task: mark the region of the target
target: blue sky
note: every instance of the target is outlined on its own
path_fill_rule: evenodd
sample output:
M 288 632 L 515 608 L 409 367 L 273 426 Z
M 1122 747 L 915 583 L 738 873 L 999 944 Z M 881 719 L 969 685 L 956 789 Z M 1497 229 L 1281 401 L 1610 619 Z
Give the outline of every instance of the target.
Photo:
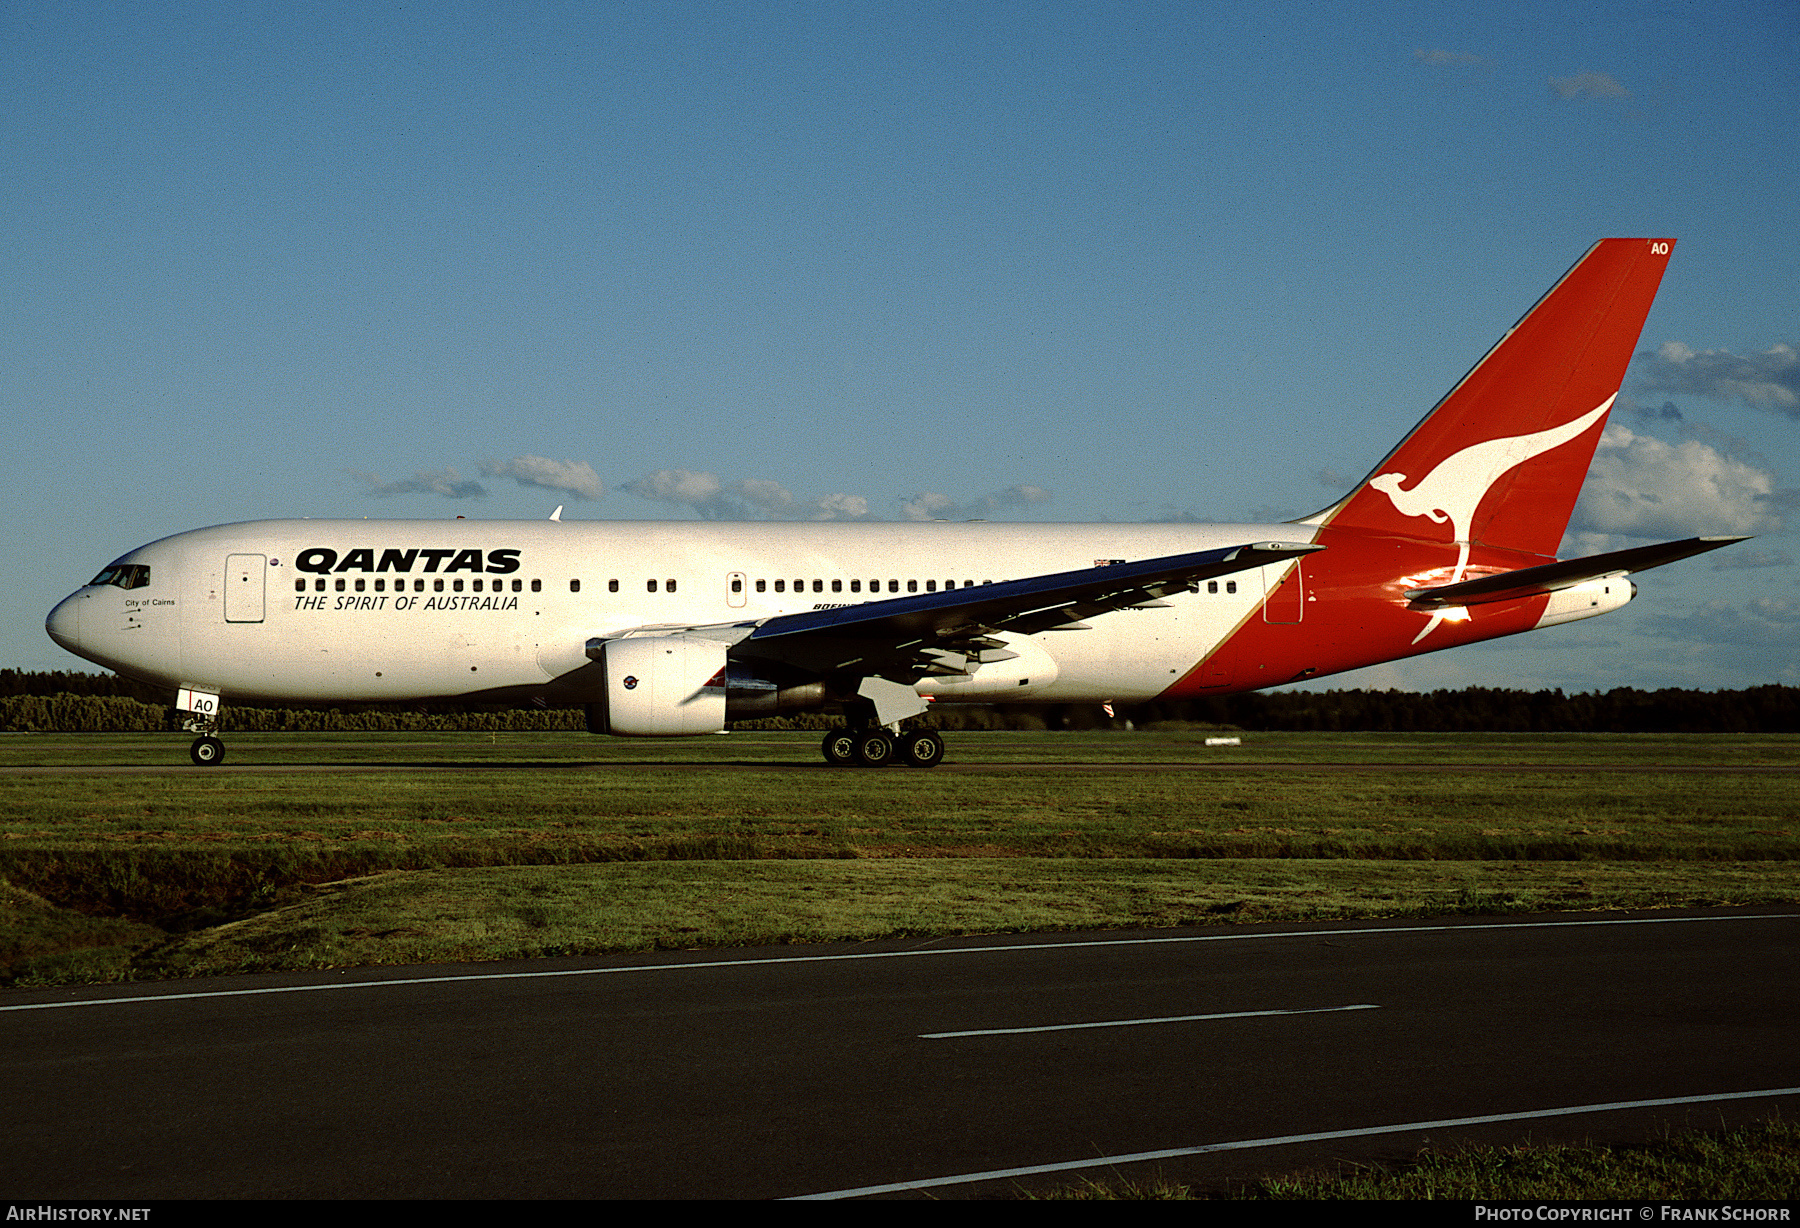
M 1800 681 L 1795 524 L 1800 518 L 1799 14 L 1793 4 L 1270 5 L 1251 13 L 1195 4 L 40 4 L 0 8 L 0 220 L 7 233 L 0 383 L 7 430 L 0 666 L 82 669 L 41 631 L 49 606 L 127 548 L 188 527 L 266 517 L 541 517 L 562 502 L 566 518 L 953 516 L 1025 521 L 1285 518 L 1315 511 L 1357 480 L 1592 241 L 1608 234 L 1680 239 L 1564 553 L 1705 533 L 1756 532 L 1759 540 L 1639 577 L 1640 599 L 1608 618 L 1324 681 L 1323 686 L 1726 687 Z

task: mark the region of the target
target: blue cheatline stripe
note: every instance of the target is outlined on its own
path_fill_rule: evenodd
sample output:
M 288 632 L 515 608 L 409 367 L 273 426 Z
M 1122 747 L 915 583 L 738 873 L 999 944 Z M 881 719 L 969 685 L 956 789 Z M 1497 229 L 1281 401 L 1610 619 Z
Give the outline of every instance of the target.
M 919 1190 L 983 1181 L 1071 1171 L 1225 1151 L 1254 1149 L 1301 1143 L 1640 1108 L 1660 1107 L 1800 1094 L 1800 1087 L 1607 1103 L 1302 1134 L 1149 1151 L 1059 1163 L 1012 1168 L 797 1196 L 789 1200 L 831 1200 Z
M 1154 1024 L 1323 1013 L 1373 1009 L 1380 1009 L 1374 1003 L 1321 1008 L 1278 1009 L 1190 1015 L 1023 1027 L 945 1032 L 919 1035 L 923 1039 L 938 1039 L 1020 1034 L 1146 1025 Z
M 427 984 L 629 974 L 721 968 L 960 955 L 1002 954 L 1032 951 L 1313 937 L 1326 933 L 1341 937 L 1434 932 L 1481 933 L 1497 930 L 1761 920 L 1796 920 L 1795 914 L 1760 914 L 1701 917 L 1661 917 L 1580 921 L 1479 923 L 1453 926 L 1397 926 L 1356 929 L 1317 929 L 1004 945 L 973 947 L 919 948 L 910 950 L 706 961 L 613 967 L 432 976 L 180 993 L 167 993 L 7 1005 L 0 1005 L 0 1012 L 148 1003 L 226 997 L 392 987 Z

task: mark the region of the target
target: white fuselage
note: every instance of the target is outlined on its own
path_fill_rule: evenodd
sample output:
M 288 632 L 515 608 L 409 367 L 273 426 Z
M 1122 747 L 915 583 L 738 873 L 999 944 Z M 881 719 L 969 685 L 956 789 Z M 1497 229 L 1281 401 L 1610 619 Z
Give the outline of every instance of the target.
M 588 641 L 640 629 L 752 622 L 784 614 L 1232 545 L 1259 538 L 1303 540 L 1312 530 L 1293 525 L 1109 525 L 288 520 L 233 524 L 174 535 L 132 551 L 114 564 L 149 568 L 140 587 L 90 583 L 60 604 L 47 621 L 53 638 L 86 659 L 149 682 L 214 692 L 231 702 L 387 701 L 477 695 L 516 700 L 557 694 L 556 680 L 583 667 Z M 943 701 L 1142 701 L 1158 696 L 1254 614 L 1289 564 L 1252 568 L 1212 587 L 1173 595 L 1162 608 L 1120 610 L 1092 620 L 1090 629 L 1004 637 L 1017 657 L 957 680 L 925 679 L 916 688 Z

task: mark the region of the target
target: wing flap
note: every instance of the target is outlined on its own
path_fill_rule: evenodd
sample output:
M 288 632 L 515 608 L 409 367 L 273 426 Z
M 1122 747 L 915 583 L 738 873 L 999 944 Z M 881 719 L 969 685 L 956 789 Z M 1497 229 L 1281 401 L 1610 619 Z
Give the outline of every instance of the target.
M 781 616 L 764 621 L 732 647 L 733 658 L 775 661 L 820 673 L 851 672 L 915 680 L 939 671 L 958 672 L 940 652 L 977 661 L 1002 646 L 991 637 L 1000 632 L 1033 635 L 1051 630 L 1087 630 L 1091 618 L 1129 608 L 1152 608 L 1198 581 L 1300 557 L 1324 548 L 1305 542 L 1261 542 L 1123 563 Z

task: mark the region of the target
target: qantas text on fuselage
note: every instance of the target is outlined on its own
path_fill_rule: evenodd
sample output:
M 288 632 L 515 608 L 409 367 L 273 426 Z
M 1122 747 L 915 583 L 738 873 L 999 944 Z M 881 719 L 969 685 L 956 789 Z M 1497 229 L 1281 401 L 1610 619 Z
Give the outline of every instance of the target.
M 294 560 L 298 570 L 321 575 L 349 572 L 380 573 L 410 573 L 416 568 L 426 574 L 459 572 L 509 574 L 519 570 L 521 550 L 516 548 L 484 550 L 480 548 L 381 548 L 377 560 L 377 548 L 352 547 L 340 558 L 337 550 L 329 547 L 314 546 L 300 551 Z

